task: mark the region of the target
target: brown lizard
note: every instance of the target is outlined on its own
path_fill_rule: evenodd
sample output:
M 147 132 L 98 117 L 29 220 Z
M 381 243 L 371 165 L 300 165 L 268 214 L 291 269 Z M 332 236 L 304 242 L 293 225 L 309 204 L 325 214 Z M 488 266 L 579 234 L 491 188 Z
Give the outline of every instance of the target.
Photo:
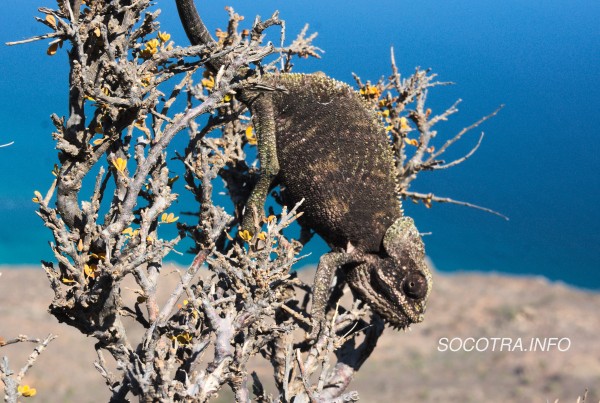
M 311 337 L 316 337 L 323 328 L 330 287 L 334 273 L 340 267 L 347 271 L 347 282 L 373 310 L 392 326 L 401 329 L 422 321 L 432 282 L 431 275 L 425 261 L 424 245 L 412 219 L 404 216 L 396 186 L 397 173 L 388 137 L 373 107 L 348 85 L 328 77 L 322 73 L 308 74 L 274 73 L 256 77 L 235 95 L 250 109 L 257 135 L 260 175 L 246 205 L 242 228 L 252 230 L 258 214 L 262 214 L 269 189 L 276 183 L 282 186 L 282 197 L 286 205 L 293 205 L 303 199 L 301 224 L 317 233 L 332 247 L 332 251 L 322 256 L 318 265 L 313 292 Z M 176 0 L 181 21 L 192 44 L 216 45 L 214 40 L 203 23 L 192 0 Z M 215 73 L 227 60 L 223 58 L 207 62 L 207 68 Z M 249 69 L 242 74 L 248 77 Z

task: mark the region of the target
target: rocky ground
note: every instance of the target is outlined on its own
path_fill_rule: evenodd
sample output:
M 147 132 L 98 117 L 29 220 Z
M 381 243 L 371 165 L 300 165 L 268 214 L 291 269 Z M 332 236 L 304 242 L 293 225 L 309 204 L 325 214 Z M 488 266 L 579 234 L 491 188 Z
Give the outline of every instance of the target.
M 551 283 L 542 278 L 516 277 L 485 274 L 436 274 L 434 287 L 425 321 L 408 332 L 385 331 L 374 353 L 356 376 L 350 388 L 358 391 L 364 402 L 556 402 L 574 402 L 588 390 L 586 402 L 600 402 L 600 294 L 575 289 L 560 283 Z M 41 356 L 29 374 L 26 382 L 37 388 L 37 396 L 28 400 L 35 402 L 104 402 L 108 395 L 102 379 L 93 367 L 95 356 L 92 339 L 81 336 L 77 331 L 59 323 L 45 311 L 52 297 L 44 272 L 37 268 L 6 268 L 0 268 L 0 337 L 7 339 L 22 334 L 39 337 L 52 333 L 60 335 Z M 34 345 L 19 344 L 0 348 L 0 355 L 8 355 L 12 369 L 21 368 Z M 165 291 L 177 280 L 177 276 L 166 274 Z M 531 351 L 532 341 L 537 344 L 536 351 Z M 226 394 L 219 401 L 230 401 Z M 311 272 L 301 274 L 310 279 Z

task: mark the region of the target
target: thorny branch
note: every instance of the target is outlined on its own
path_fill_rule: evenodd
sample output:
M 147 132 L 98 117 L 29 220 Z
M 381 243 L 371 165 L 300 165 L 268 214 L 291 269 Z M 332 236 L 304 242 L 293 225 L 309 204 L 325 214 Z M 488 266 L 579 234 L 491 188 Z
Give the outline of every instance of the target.
M 282 232 L 301 215 L 299 204 L 257 223 L 254 235 L 238 237 L 236 228 L 257 172 L 245 155 L 256 142 L 246 109 L 235 97 L 240 71 L 250 65 L 264 72 L 292 69 L 292 58 L 318 57 L 321 50 L 311 43 L 317 34 L 307 35 L 307 26 L 289 46 L 285 46 L 285 25 L 276 13 L 267 20 L 258 19 L 243 29 L 243 19 L 228 7 L 229 21 L 225 31 L 217 30 L 218 45 L 177 47 L 167 33 L 159 31 L 158 10 L 152 12 L 150 1 L 59 0 L 57 9 L 39 8 L 44 17 L 37 20 L 52 31 L 14 44 L 51 39 L 47 53 L 53 57 L 66 47 L 69 66 L 69 113 L 67 117 L 52 116 L 59 161 L 52 172 L 56 176 L 45 196 L 37 191 L 38 213 L 55 238 L 51 245 L 56 262 L 42 262 L 55 296 L 49 310 L 57 319 L 96 339 L 97 367 L 116 403 L 136 396 L 142 401 L 207 401 L 228 385 L 238 402 L 256 401 L 335 402 L 358 400 L 356 392 L 345 392 L 354 374 L 369 356 L 383 330 L 383 322 L 357 301 L 348 308 L 338 305 L 329 315 L 332 326 L 313 343 L 307 343 L 309 287 L 289 271 L 300 258 L 301 243 L 287 238 Z M 424 106 L 428 89 L 440 84 L 426 71 L 418 70 L 410 77 L 402 79 L 392 59 L 393 76 L 374 85 L 357 80 L 361 93 L 375 102 L 390 132 L 399 170 L 399 194 L 415 200 L 449 202 L 454 200 L 407 191 L 420 171 L 447 168 L 466 160 L 475 150 L 459 160 L 444 164 L 438 156 L 483 120 L 462 131 L 436 152 L 430 142 L 437 134 L 431 128 L 457 111 L 455 105 L 436 117 Z M 175 251 L 185 237 L 191 240 L 192 263 L 180 272 L 179 284 L 161 305 L 157 293 L 164 257 Z M 267 393 L 259 375 L 248 367 L 250 358 L 259 355 L 271 363 L 277 391 Z M 142 338 L 135 341 L 122 324 L 125 317 L 132 317 L 145 332 Z M 182 192 L 189 192 L 197 202 L 190 213 L 174 207 Z M 280 27 L 280 47 L 263 43 L 267 31 Z M 347 288 L 340 277 L 330 297 L 333 307 Z M 218 194 L 221 179 L 234 208 L 227 210 Z M 186 129 L 188 137 L 185 148 L 174 150 L 173 140 Z M 122 286 L 124 278 L 133 278 L 138 287 L 132 291 Z M 214 60 L 229 60 L 219 71 L 210 70 Z M 138 297 L 133 305 L 123 302 L 128 291 Z M 410 158 L 406 150 L 409 145 L 416 148 Z M 418 140 L 408 134 L 419 133 Z

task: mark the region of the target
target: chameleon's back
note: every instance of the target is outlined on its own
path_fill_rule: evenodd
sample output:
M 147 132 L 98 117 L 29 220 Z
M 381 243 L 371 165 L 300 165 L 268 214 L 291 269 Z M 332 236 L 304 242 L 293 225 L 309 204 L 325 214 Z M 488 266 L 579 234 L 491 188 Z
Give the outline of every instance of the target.
M 383 127 L 374 110 L 348 85 L 322 75 L 283 74 L 266 77 L 266 81 L 285 88 L 287 92 L 277 92 L 273 94 L 277 140 L 277 154 L 280 166 L 279 179 L 284 189 L 283 194 L 286 204 L 291 206 L 304 198 L 302 221 L 332 245 L 344 248 L 348 241 L 365 251 L 379 251 L 384 232 L 401 214 L 400 203 L 395 193 L 395 169 L 391 150 Z

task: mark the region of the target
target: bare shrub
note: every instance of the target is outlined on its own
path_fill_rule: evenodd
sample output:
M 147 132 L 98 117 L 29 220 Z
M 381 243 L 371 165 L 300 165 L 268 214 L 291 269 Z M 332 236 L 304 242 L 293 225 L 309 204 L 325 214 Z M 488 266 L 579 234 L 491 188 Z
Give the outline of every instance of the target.
M 243 19 L 230 8 L 227 29 L 218 32 L 219 46 L 180 46 L 183 41 L 159 30 L 158 10 L 152 11 L 150 0 L 70 0 L 59 0 L 56 9 L 40 8 L 43 17 L 38 19 L 50 32 L 15 44 L 49 39 L 48 56 L 67 54 L 69 66 L 69 113 L 67 117 L 52 116 L 58 159 L 49 191 L 35 195 L 43 223 L 52 231 L 55 262 L 42 263 L 55 294 L 49 310 L 57 319 L 96 339 L 97 367 L 116 403 L 137 395 L 141 401 L 207 401 L 228 384 L 238 401 L 250 401 L 252 393 L 257 401 L 354 401 L 359 395 L 345 392 L 354 373 L 370 355 L 385 325 L 359 299 L 345 307 L 335 305 L 344 291 L 344 281 L 338 281 L 331 291 L 330 330 L 311 343 L 307 341 L 310 288 L 289 271 L 300 258 L 301 243 L 282 233 L 300 214 L 302 206 L 288 206 L 257 224 L 263 230 L 241 242 L 234 240 L 245 201 L 257 176 L 257 169 L 247 161 L 247 153 L 255 142 L 246 109 L 233 95 L 243 83 L 237 78 L 241 67 L 256 64 L 264 71 L 290 71 L 296 57 L 318 57 L 319 52 L 305 28 L 290 45 L 285 45 L 284 24 L 277 14 L 240 29 Z M 408 190 L 420 171 L 448 168 L 465 160 L 478 148 L 459 160 L 444 164 L 439 156 L 485 118 L 452 137 L 437 149 L 433 148 L 434 125 L 457 111 L 455 105 L 435 117 L 425 105 L 428 88 L 441 85 L 430 72 L 417 69 L 413 75 L 402 79 L 393 60 L 391 77 L 372 84 L 356 79 L 361 94 L 373 101 L 389 131 L 399 171 L 398 194 L 428 204 L 453 200 Z M 181 281 L 165 304 L 157 303 L 156 290 L 164 258 L 178 247 L 184 238 L 191 240 L 190 266 L 181 270 Z M 272 365 L 277 391 L 266 392 L 258 375 L 246 365 L 252 356 L 262 356 Z M 196 211 L 177 217 L 174 204 L 180 197 L 183 191 L 194 197 Z M 122 324 L 126 316 L 134 319 L 144 331 L 142 339 L 134 340 Z M 231 61 L 215 75 L 206 74 L 203 65 L 226 55 Z M 216 195 L 221 179 L 225 184 L 231 207 Z M 188 136 L 185 149 L 172 149 L 175 136 Z M 279 38 L 279 46 L 263 42 L 267 30 Z M 135 279 L 137 290 L 125 289 L 121 283 L 128 277 Z M 125 293 L 137 296 L 135 304 L 125 304 Z M 199 276 L 205 265 L 212 276 Z M 107 364 L 107 353 L 117 365 Z

